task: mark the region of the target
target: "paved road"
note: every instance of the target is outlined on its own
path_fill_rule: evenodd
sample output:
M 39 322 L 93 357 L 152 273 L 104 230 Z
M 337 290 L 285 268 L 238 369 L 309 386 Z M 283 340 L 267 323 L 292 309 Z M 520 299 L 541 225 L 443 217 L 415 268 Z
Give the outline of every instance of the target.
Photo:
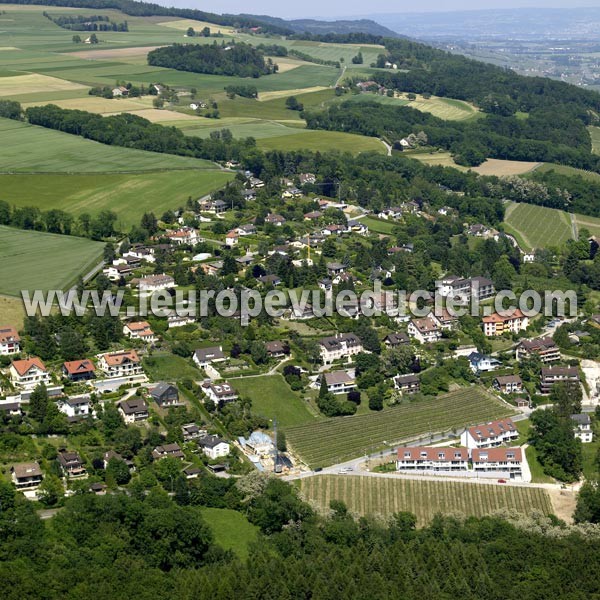
M 392 155 L 392 146 L 382 139 L 380 139 L 380 140 L 385 147 L 387 152 L 387 155 L 390 156 Z

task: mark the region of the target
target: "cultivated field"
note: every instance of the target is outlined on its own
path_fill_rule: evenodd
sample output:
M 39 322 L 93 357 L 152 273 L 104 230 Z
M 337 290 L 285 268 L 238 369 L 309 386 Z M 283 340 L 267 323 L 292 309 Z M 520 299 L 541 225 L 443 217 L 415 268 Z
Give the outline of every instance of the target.
M 10 324 L 14 326 L 18 329 L 22 327 L 25 316 L 24 308 L 21 300 L 14 297 L 4 296 L 0 296 L 0 324 Z
M 600 154 L 600 127 L 594 127 L 590 126 L 592 127 L 588 127 L 588 131 L 589 131 L 592 143 L 592 149 L 595 154 Z
M 65 289 L 74 283 L 79 275 L 83 275 L 101 261 L 104 244 L 81 238 L 26 231 L 0 226 L 0 262 L 2 266 L 0 273 L 0 293 L 15 296 L 25 289 L 34 290 Z
M 252 400 L 252 412 L 270 419 L 277 419 L 278 426 L 285 428 L 304 424 L 308 422 L 312 422 L 316 419 L 309 411 L 305 403 L 289 388 L 282 375 L 278 375 L 246 378 L 232 380 L 232 384 L 241 396 L 248 397 Z
M 385 148 L 379 139 L 347 133 L 328 131 L 315 131 L 309 130 L 289 135 L 263 139 L 258 141 L 258 148 L 265 150 L 284 150 L 289 151 L 305 149 L 316 151 L 326 151 L 337 150 L 341 152 L 349 152 L 353 154 L 372 151 L 385 154 Z
M 215 33 L 219 31 L 224 34 L 230 34 L 234 33 L 233 28 L 212 23 L 188 19 L 180 19 L 176 20 L 166 21 L 158 23 L 158 25 L 184 32 L 191 26 L 196 32 L 200 32 L 205 27 L 210 27 L 211 33 Z M 197 39 L 192 41 L 202 41 L 202 37 Z
M 3 198 L 17 206 L 35 206 L 43 210 L 60 209 L 75 215 L 86 213 L 93 215 L 103 210 L 113 210 L 118 216 L 118 228 L 122 231 L 128 230 L 132 225 L 138 224 L 143 212 L 152 211 L 159 217 L 164 211 L 184 205 L 189 196 L 199 198 L 221 187 L 235 175 L 229 172 L 216 170 L 186 170 L 177 172 L 165 171 L 130 174 L 71 174 L 0 175 L 0 186 Z M 169 168 L 172 157 L 163 155 L 164 167 Z
M 85 86 L 62 79 L 39 74 L 23 74 L 11 77 L 0 77 L 0 96 L 13 96 L 17 94 L 26 94 L 38 92 L 72 91 L 85 89 Z
M 539 488 L 509 486 L 501 486 L 496 483 L 485 484 L 450 481 L 411 480 L 398 477 L 398 479 L 383 477 L 321 475 L 301 480 L 301 491 L 306 499 L 315 503 L 326 511 L 331 500 L 340 500 L 346 504 L 351 512 L 361 515 L 375 515 L 390 516 L 395 513 L 407 511 L 416 515 L 419 527 L 427 525 L 436 514 L 458 514 L 480 517 L 502 510 L 513 510 L 523 514 L 530 514 L 533 510 L 547 514 L 553 513 L 552 506 L 547 490 Z
M 430 398 L 420 401 L 386 409 L 380 412 L 350 417 L 335 418 L 288 429 L 286 433 L 288 442 L 295 452 L 311 467 L 326 466 L 337 463 L 378 450 L 384 446 L 419 438 L 437 432 L 449 432 L 453 429 L 459 430 L 467 425 L 479 423 L 510 415 L 510 409 L 478 388 L 472 387 L 463 389 L 435 398 Z
M 507 232 L 515 235 L 522 249 L 527 250 L 552 246 L 560 246 L 572 237 L 573 230 L 570 220 L 570 215 L 562 211 L 523 203 L 509 203 L 506 208 L 505 221 Z
M 264 92 L 260 94 L 258 99 L 260 102 L 264 102 L 281 98 L 287 98 L 287 96 L 308 94 L 321 91 L 328 89 L 328 88 L 321 86 L 314 86 L 312 87 L 284 90 L 273 91 L 269 92 Z
M 96 172 L 140 171 L 163 169 L 201 169 L 214 168 L 213 163 L 191 158 L 174 156 L 106 145 L 77 136 L 6 119 L 0 119 L 0 134 L 2 141 L 0 148 L 0 173 L 26 172 L 81 172 L 85 173 Z
M 99 114 L 138 111 L 148 108 L 148 104 L 138 99 L 111 99 L 88 95 L 84 97 L 52 101 L 53 104 L 65 109 L 75 109 Z M 21 104 L 25 109 L 31 106 L 41 106 L 49 103 L 45 99 Z
M 600 180 L 600 174 L 594 172 L 563 165 L 551 163 L 544 163 L 535 171 L 542 173 L 553 171 L 559 174 L 567 176 L 579 176 L 585 179 L 588 179 L 592 181 L 599 182 Z
M 495 176 L 499 177 L 521 175 L 532 171 L 538 168 L 542 163 L 523 161 L 518 161 L 494 159 L 490 158 L 478 167 L 473 167 L 471 170 L 481 175 Z
M 392 233 L 394 229 L 398 224 L 393 221 L 387 221 L 379 219 L 372 217 L 366 217 L 360 221 L 368 226 L 370 231 L 381 234 L 387 235 Z

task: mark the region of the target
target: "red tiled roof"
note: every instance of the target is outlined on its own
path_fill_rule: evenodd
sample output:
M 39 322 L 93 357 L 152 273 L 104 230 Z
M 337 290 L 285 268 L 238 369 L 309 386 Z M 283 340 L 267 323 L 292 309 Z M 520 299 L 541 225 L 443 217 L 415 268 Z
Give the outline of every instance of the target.
M 471 427 L 468 430 L 472 438 L 476 440 L 483 440 L 496 437 L 506 432 L 515 432 L 517 431 L 512 419 L 509 418 Z
M 408 460 L 449 461 L 455 460 L 468 461 L 468 448 L 438 447 L 405 447 L 403 448 L 398 448 L 397 453 L 398 460 Z
M 82 373 L 95 372 L 95 365 L 91 360 L 85 359 L 84 360 L 70 361 L 62 363 L 64 368 L 68 374 L 73 375 Z
M 522 453 L 521 448 L 516 447 L 514 448 L 501 448 L 479 449 L 472 449 L 472 460 L 474 463 L 481 462 L 509 462 L 513 461 L 518 462 L 522 462 Z
M 14 327 L 10 326 L 0 326 L 0 343 L 17 342 L 21 341 L 17 331 Z
M 117 366 L 122 364 L 129 360 L 129 361 L 139 363 L 140 360 L 135 350 L 128 351 L 121 351 L 123 352 L 110 353 L 103 355 L 106 363 L 110 366 Z
M 47 370 L 43 362 L 37 357 L 33 357 L 29 359 L 17 360 L 12 362 L 11 364 L 20 376 L 24 375 L 34 366 L 45 372 L 48 371 Z

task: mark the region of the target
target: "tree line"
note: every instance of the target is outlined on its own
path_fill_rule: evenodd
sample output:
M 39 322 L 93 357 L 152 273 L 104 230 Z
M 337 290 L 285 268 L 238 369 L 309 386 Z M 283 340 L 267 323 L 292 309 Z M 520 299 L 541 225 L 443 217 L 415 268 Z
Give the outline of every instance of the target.
M 107 16 L 99 15 L 67 15 L 53 16 L 44 11 L 43 15 L 61 28 L 76 31 L 104 31 L 125 32 L 129 31 L 127 21 L 120 23 L 113 22 Z

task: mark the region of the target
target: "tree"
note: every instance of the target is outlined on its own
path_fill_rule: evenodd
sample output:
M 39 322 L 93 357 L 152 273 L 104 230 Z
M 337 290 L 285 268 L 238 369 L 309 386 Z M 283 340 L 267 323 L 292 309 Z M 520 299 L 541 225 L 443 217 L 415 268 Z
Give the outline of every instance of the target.
M 92 33 L 90 37 L 89 38 L 90 44 L 98 44 L 99 42 L 98 38 L 95 33 Z
M 29 404 L 29 416 L 40 423 L 44 421 L 48 412 L 49 399 L 47 389 L 43 383 L 41 383 L 36 386 L 30 397 Z
M 153 99 L 153 107 L 157 109 L 162 109 L 164 106 L 164 99 L 158 96 Z
M 359 51 L 357 55 L 352 58 L 352 63 L 355 64 L 363 64 L 364 61 L 363 56 L 361 51 Z
M 302 111 L 304 108 L 303 104 L 299 102 L 295 96 L 291 96 L 286 99 L 286 106 L 289 110 L 298 111 Z
M 129 468 L 125 462 L 115 457 L 109 459 L 106 469 L 106 477 L 114 480 L 117 485 L 124 485 L 130 482 L 131 476 Z
M 74 44 L 78 44 L 82 42 L 81 38 L 78 34 L 72 36 L 72 41 Z
M 61 481 L 58 476 L 51 474 L 47 474 L 38 489 L 37 495 L 40 501 L 43 505 L 48 507 L 55 506 L 62 497 L 64 493 L 64 489 Z
M 588 522 L 595 523 L 600 523 L 600 485 L 596 482 L 586 481 L 582 486 L 578 494 L 576 508 L 573 517 L 576 523 Z
M 286 436 L 284 431 L 280 429 L 278 429 L 277 434 L 277 450 L 281 452 L 286 452 L 287 450 L 287 445 Z
M 196 35 L 196 34 L 195 30 L 191 27 L 189 27 L 186 32 L 186 36 L 189 37 L 195 37 Z

